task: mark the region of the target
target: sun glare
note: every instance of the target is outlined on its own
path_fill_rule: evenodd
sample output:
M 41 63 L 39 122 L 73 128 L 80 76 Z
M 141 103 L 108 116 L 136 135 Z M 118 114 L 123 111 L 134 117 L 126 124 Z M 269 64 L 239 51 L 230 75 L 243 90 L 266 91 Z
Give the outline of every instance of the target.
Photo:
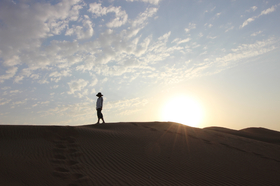
M 162 115 L 162 119 L 165 121 L 171 121 L 176 122 L 190 126 L 195 127 L 199 127 L 199 126 L 203 119 L 204 115 L 204 113 L 200 103 L 193 98 L 185 96 L 176 96 L 167 101 L 167 102 L 164 106 L 161 113 Z

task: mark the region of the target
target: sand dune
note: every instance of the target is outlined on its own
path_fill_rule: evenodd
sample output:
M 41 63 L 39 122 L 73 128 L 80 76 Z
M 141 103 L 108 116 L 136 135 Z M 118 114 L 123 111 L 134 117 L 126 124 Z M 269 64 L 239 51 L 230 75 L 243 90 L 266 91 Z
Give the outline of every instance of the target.
M 243 137 L 261 141 L 265 142 L 272 143 L 280 145 L 280 132 L 267 129 L 263 128 L 255 128 L 255 127 L 243 129 L 238 131 L 236 130 L 229 129 L 218 127 L 207 127 L 209 128 L 204 128 L 207 129 L 213 130 L 215 131 L 222 132 Z
M 36 186 L 46 185 L 50 186 L 107 185 L 184 185 L 188 186 L 201 185 L 238 185 L 255 186 L 260 185 L 271 186 L 280 184 L 280 147 L 278 143 L 280 138 L 279 132 L 258 128 L 245 129 L 240 131 L 218 128 L 213 128 L 198 129 L 174 123 L 160 122 L 153 122 L 149 123 L 111 123 L 99 125 L 92 125 L 71 127 L 67 126 L 0 126 L 0 185 L 17 186 L 21 185 Z

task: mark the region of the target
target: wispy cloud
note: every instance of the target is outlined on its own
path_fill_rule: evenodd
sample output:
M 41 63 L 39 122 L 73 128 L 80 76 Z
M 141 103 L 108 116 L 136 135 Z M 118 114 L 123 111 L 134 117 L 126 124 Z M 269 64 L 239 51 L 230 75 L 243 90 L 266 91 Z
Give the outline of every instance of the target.
M 232 64 L 233 62 L 238 61 L 249 58 L 261 55 L 276 49 L 276 47 L 274 44 L 278 42 L 274 39 L 276 38 L 269 38 L 269 39 L 261 41 L 256 41 L 255 43 L 251 44 L 243 44 L 234 49 L 232 49 L 232 52 L 222 57 L 216 58 L 216 60 L 215 61 L 223 66 L 233 65 Z
M 18 69 L 17 67 L 10 67 L 7 71 L 6 69 L 6 74 L 0 76 L 0 83 L 2 83 L 6 80 L 11 78 L 14 77 L 14 76 L 16 73 Z
M 11 103 L 11 99 L 5 100 L 7 99 L 2 98 L 1 100 L 0 98 L 0 105 L 4 105 L 9 103 L 10 101 Z
M 152 4 L 157 5 L 158 5 L 161 0 L 127 0 L 125 1 L 131 2 L 138 1 Z
M 103 16 L 109 13 L 114 13 L 116 17 L 108 23 L 107 24 L 106 23 L 107 27 L 111 28 L 115 27 L 119 27 L 126 23 L 128 19 L 128 15 L 127 15 L 126 11 L 122 10 L 121 7 L 116 7 L 112 6 L 108 7 L 102 7 L 101 3 L 92 3 L 89 5 L 90 7 L 88 11 L 92 13 L 94 15 L 98 17 Z
M 82 91 L 82 90 L 88 83 L 89 82 L 83 79 L 79 79 L 77 80 L 73 80 L 68 83 L 70 90 L 66 93 L 71 94 L 73 94 L 77 91 Z
M 255 32 L 250 35 L 252 36 L 256 36 L 262 33 L 262 31 L 257 31 L 259 32 Z
M 77 39 L 87 39 L 93 36 L 94 32 L 93 27 L 94 25 L 87 15 L 84 15 L 84 18 L 79 21 L 82 22 L 82 26 L 73 25 L 71 28 L 67 29 L 65 35 L 76 35 L 77 37 Z
M 194 23 L 189 23 L 189 25 L 186 29 L 185 27 L 185 32 L 188 32 L 186 33 L 191 32 L 189 31 L 196 28 L 196 24 Z
M 243 22 L 243 24 L 239 27 L 242 28 L 246 26 L 251 22 L 255 21 L 255 19 L 259 18 L 261 16 L 266 15 L 275 11 L 278 5 L 273 5 L 272 7 L 262 11 L 259 15 L 251 17 L 252 18 L 249 18 Z
M 246 12 L 253 12 L 257 10 L 257 6 L 252 6 L 251 8 L 245 11 Z

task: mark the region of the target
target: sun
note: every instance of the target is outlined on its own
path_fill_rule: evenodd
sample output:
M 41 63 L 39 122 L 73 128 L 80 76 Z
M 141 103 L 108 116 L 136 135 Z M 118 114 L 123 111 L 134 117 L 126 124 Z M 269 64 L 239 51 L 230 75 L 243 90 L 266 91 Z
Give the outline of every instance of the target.
M 204 115 L 203 109 L 200 103 L 195 99 L 191 97 L 185 95 L 181 95 L 179 96 L 175 96 L 170 99 L 166 103 L 163 107 L 161 114 L 162 120 L 167 121 L 171 121 L 176 122 L 190 126 L 195 127 L 199 127 L 203 119 Z

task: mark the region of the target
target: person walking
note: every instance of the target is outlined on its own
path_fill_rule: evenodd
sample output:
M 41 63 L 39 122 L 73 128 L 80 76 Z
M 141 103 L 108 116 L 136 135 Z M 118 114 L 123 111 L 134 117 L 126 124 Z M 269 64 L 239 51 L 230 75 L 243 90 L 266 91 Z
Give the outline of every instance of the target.
M 104 123 L 105 123 L 102 112 L 101 113 L 103 106 L 103 96 L 100 91 L 96 96 L 98 97 L 96 104 L 97 115 L 98 119 L 97 124 L 99 124 L 100 120 L 100 118 L 103 122 Z

